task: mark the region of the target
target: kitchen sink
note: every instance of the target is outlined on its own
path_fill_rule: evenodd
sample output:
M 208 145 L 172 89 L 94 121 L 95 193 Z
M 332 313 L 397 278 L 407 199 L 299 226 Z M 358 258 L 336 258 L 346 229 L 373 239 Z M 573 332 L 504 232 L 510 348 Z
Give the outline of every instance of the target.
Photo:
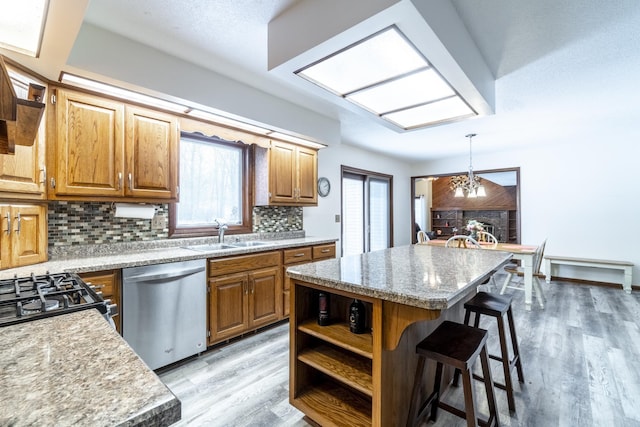
M 196 251 L 205 252 L 221 250 L 228 249 L 233 249 L 237 247 L 226 244 L 204 244 L 202 245 L 197 245 L 184 247 L 184 249 L 187 249 Z
M 236 242 L 230 243 L 231 246 L 239 248 L 246 247 L 256 247 L 268 245 L 272 244 L 270 242 L 256 241 L 245 241 L 241 242 Z

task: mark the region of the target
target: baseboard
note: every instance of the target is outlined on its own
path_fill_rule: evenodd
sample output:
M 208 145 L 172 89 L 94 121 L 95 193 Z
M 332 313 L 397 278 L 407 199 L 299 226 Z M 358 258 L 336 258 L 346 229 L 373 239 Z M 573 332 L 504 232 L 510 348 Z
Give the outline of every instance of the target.
M 558 281 L 562 281 L 575 283 L 607 287 L 622 288 L 622 284 L 618 283 L 606 282 L 586 280 L 584 279 L 568 278 L 553 276 L 552 275 L 551 280 Z M 640 285 L 632 285 L 632 290 L 640 290 Z

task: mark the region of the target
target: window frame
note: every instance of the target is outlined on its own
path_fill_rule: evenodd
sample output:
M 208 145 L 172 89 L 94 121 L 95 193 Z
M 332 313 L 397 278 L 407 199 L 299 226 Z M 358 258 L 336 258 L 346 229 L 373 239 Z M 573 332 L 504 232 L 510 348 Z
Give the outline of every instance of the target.
M 241 162 L 242 166 L 242 187 L 244 190 L 242 196 L 242 224 L 228 224 L 228 228 L 225 232 L 226 235 L 239 234 L 247 234 L 253 232 L 252 218 L 252 208 L 251 201 L 253 197 L 253 187 L 251 184 L 251 172 L 250 168 L 251 160 L 251 154 L 250 145 L 239 140 L 235 141 L 226 140 L 216 136 L 209 136 L 196 132 L 186 132 L 182 131 L 180 135 L 180 140 L 184 137 L 204 142 L 237 148 L 241 148 L 242 156 Z M 182 227 L 177 227 L 177 203 L 169 203 L 169 238 L 176 238 L 199 237 L 214 237 L 219 235 L 216 226 Z

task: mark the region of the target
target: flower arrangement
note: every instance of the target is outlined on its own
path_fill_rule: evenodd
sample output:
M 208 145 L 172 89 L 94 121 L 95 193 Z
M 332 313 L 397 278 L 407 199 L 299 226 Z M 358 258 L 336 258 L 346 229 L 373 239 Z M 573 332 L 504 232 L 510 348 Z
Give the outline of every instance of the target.
M 478 232 L 479 231 L 484 231 L 484 224 L 476 220 L 469 220 L 466 226 L 466 230 L 474 234 Z

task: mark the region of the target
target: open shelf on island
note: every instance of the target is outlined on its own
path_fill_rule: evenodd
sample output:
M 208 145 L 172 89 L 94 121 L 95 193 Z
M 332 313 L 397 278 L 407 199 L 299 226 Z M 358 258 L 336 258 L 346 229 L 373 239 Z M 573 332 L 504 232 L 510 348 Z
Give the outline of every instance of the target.
M 348 386 L 370 397 L 372 396 L 373 389 L 372 382 L 372 371 L 371 360 L 357 356 L 350 352 L 328 345 L 319 345 L 319 346 L 302 350 L 298 356 L 298 360 Z
M 348 425 L 354 427 L 364 426 L 369 427 L 372 425 L 371 414 L 372 413 L 371 400 L 363 397 L 342 386 L 331 381 L 327 380 L 306 389 L 296 397 L 293 404 L 300 409 L 303 407 L 316 416 L 311 419 L 322 419 L 333 425 Z
M 306 320 L 298 326 L 298 330 L 355 353 L 367 358 L 372 359 L 373 349 L 371 333 L 359 334 L 355 334 L 350 332 L 348 323 L 336 322 L 326 326 L 319 326 L 315 320 Z

